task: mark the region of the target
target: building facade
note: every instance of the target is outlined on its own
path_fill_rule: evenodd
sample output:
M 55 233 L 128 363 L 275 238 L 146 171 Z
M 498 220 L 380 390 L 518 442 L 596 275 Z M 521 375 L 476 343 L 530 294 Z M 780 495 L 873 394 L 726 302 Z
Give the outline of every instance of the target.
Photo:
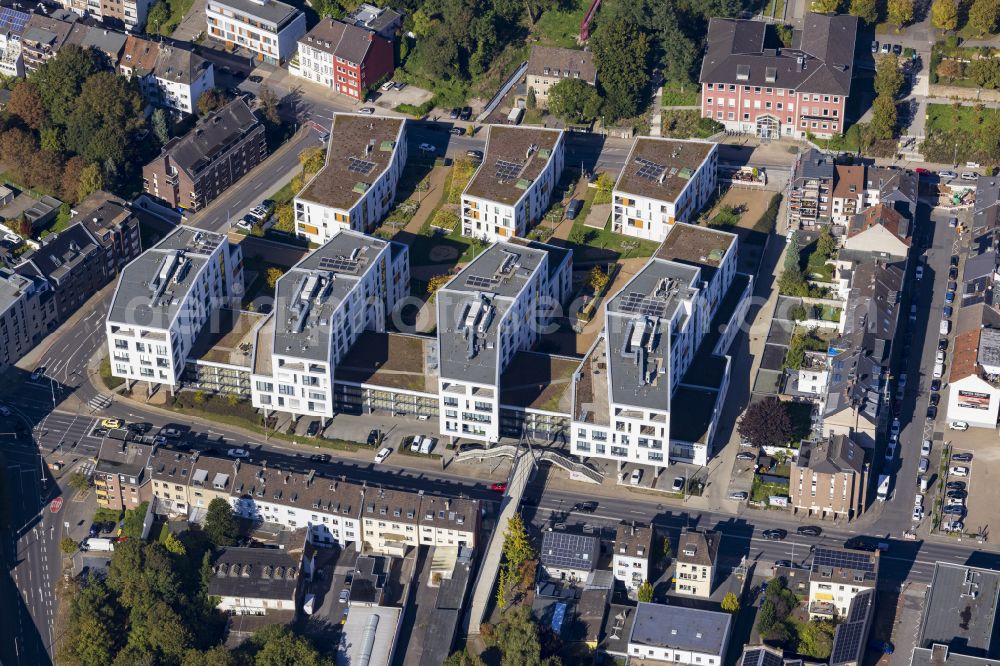
M 541 330 L 548 324 L 556 306 L 564 302 L 571 289 L 571 256 L 569 252 L 539 243 L 522 241 L 494 244 L 469 263 L 446 285 L 435 293 L 440 361 L 438 387 L 440 432 L 451 437 L 496 442 L 500 436 L 501 377 L 518 352 L 531 349 L 540 338 Z
M 851 520 L 862 515 L 866 509 L 869 478 L 870 461 L 866 461 L 866 450 L 860 445 L 855 443 L 849 434 L 839 434 L 824 440 L 806 441 L 801 443 L 798 456 L 791 464 L 789 483 L 790 504 L 794 513 L 802 512 L 822 519 Z
M 187 357 L 203 327 L 217 324 L 216 316 L 219 310 L 238 302 L 243 292 L 243 264 L 241 249 L 222 235 L 180 226 L 122 270 L 106 320 L 106 331 L 112 375 L 132 382 L 145 381 L 151 385 L 164 385 L 172 389 L 178 385 Z
M 337 113 L 333 119 L 325 164 L 296 196 L 294 201 L 297 235 L 317 244 L 325 243 L 342 228 L 370 234 L 394 204 L 397 187 L 407 159 L 406 121 L 402 119 Z
M 21 41 L 22 36 L 31 18 L 31 14 L 4 7 L 0 12 L 0 73 L 7 77 L 23 77 L 25 73 Z
M 561 130 L 491 125 L 488 130 L 484 159 L 462 194 L 462 235 L 479 238 L 489 242 L 503 241 L 515 236 L 525 236 L 532 226 L 540 220 L 550 203 L 552 193 L 561 176 L 564 163 L 564 136 Z
M 806 13 L 802 32 L 797 34 L 791 48 L 783 47 L 770 26 L 758 21 L 714 18 L 709 22 L 708 46 L 700 74 L 702 117 L 714 119 L 728 130 L 754 134 L 767 138 L 791 137 L 804 138 L 809 134 L 827 137 L 847 131 L 846 109 L 854 72 L 854 48 L 857 30 L 857 17 L 846 15 Z
M 364 101 L 369 91 L 380 82 L 389 78 L 394 70 L 394 43 L 374 31 L 325 17 L 297 43 L 297 54 L 288 68 L 291 73 L 328 88 L 358 101 Z
M 649 564 L 652 557 L 653 537 L 653 531 L 652 526 L 622 523 L 617 526 L 612 567 L 616 579 L 622 581 L 629 593 L 635 593 L 644 582 L 649 581 Z
M 830 619 L 847 617 L 852 602 L 859 593 L 876 589 L 880 551 L 869 552 L 839 548 L 817 547 L 813 552 L 811 570 L 809 580 L 809 612 L 810 618 Z
M 718 564 L 718 556 L 721 533 L 713 531 L 701 531 L 685 527 L 680 534 L 676 559 L 676 593 L 708 599 L 712 595 Z
M 715 192 L 717 179 L 717 144 L 703 141 L 664 139 L 640 137 L 635 140 L 613 192 L 612 227 L 615 232 L 657 242 L 663 241 L 674 222 L 690 222 Z
M 94 469 L 95 496 L 99 507 L 118 511 L 135 509 L 142 503 L 150 500 L 152 495 L 147 466 L 152 447 L 150 445 L 107 437 L 102 442 Z
M 306 33 L 306 15 L 292 6 L 276 0 L 209 0 L 206 6 L 207 33 L 230 48 L 237 46 L 251 50 L 256 60 L 274 65 L 283 65 L 295 52 L 297 43 Z
M 188 134 L 173 139 L 166 144 L 158 157 L 143 167 L 143 185 L 147 193 L 164 201 L 168 206 L 194 212 L 200 210 L 264 160 L 268 155 L 264 126 L 241 99 L 236 99 L 224 107 L 202 118 Z
M 55 328 L 58 319 L 54 300 L 47 281 L 23 276 L 7 268 L 0 268 L 0 371 L 14 364 Z
M 640 602 L 635 611 L 635 617 L 628 640 L 627 649 L 628 656 L 644 661 L 665 662 L 687 666 L 719 666 L 724 662 L 731 633 L 732 615 L 728 613 L 669 605 Z
M 366 330 L 385 332 L 395 305 L 409 294 L 408 254 L 407 247 L 342 229 L 323 246 L 303 259 L 279 279 L 276 286 L 275 313 L 262 328 L 261 338 L 271 341 L 270 348 L 259 349 L 260 360 L 252 376 L 252 404 L 256 407 L 310 417 L 331 418 L 335 412 L 334 377 L 337 366 Z

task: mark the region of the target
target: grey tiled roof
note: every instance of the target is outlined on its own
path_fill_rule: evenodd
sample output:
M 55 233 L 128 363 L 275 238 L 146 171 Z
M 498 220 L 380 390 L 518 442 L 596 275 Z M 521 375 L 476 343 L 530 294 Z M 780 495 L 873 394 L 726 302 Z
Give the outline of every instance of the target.
M 636 610 L 636 615 L 629 641 L 630 645 L 634 645 L 684 650 L 709 654 L 722 655 L 728 642 L 732 615 L 728 613 L 676 606 L 640 602 Z
M 703 83 L 730 83 L 742 85 L 778 87 L 797 91 L 849 95 L 853 71 L 854 47 L 857 29 L 857 18 L 849 15 L 833 15 L 806 13 L 799 48 L 767 48 L 765 24 L 757 21 L 712 18 L 709 25 L 708 45 L 699 80 Z M 737 72 L 746 74 L 742 79 Z
M 163 152 L 171 155 L 173 164 L 185 171 L 193 178 L 236 142 L 259 125 L 259 121 L 242 99 L 238 98 L 216 111 L 201 119 L 194 128 L 183 137 L 173 140 L 164 146 Z
M 213 567 L 213 573 L 208 586 L 208 594 L 212 596 L 249 598 L 279 600 L 293 600 L 297 586 L 299 573 L 298 562 L 284 550 L 271 548 L 226 548 L 218 557 Z

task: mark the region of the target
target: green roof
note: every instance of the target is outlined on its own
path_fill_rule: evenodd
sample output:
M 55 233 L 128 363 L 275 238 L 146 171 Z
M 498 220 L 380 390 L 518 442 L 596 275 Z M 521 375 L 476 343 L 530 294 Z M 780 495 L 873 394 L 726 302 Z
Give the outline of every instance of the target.
M 353 190 L 355 192 L 361 194 L 365 193 L 370 186 L 366 183 L 362 182 L 358 182 L 354 185 Z

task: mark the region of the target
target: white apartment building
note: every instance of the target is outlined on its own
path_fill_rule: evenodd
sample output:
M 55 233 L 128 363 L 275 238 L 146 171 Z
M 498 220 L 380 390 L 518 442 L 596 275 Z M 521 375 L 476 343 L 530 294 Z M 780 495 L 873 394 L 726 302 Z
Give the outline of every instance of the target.
M 809 583 L 809 618 L 833 619 L 835 617 L 846 618 L 851 604 L 857 594 L 865 590 L 875 589 L 877 581 L 880 553 L 854 550 L 843 548 L 817 547 L 813 552 Z
M 711 598 L 718 567 L 717 563 L 721 533 L 713 531 L 702 531 L 686 528 L 681 531 L 676 557 L 675 591 L 680 594 L 707 599 Z
M 145 380 L 149 385 L 177 386 L 189 352 L 204 326 L 209 325 L 220 308 L 238 304 L 243 292 L 243 266 L 241 250 L 225 236 L 180 225 L 158 243 L 127 265 L 121 273 L 106 320 L 106 329 L 112 375 L 132 382 Z
M 303 259 L 279 279 L 276 286 L 274 314 L 261 328 L 257 340 L 257 357 L 251 378 L 251 400 L 255 407 L 313 417 L 331 418 L 334 414 L 334 369 L 365 330 L 384 332 L 393 308 L 409 293 L 408 252 L 406 246 L 366 236 L 357 232 L 340 230 L 324 245 Z
M 635 593 L 643 582 L 649 581 L 649 563 L 652 558 L 653 536 L 652 526 L 632 523 L 620 523 L 617 529 L 614 545 L 612 568 L 615 578 L 623 582 L 629 593 Z
M 211 62 L 187 50 L 160 43 L 155 65 L 143 89 L 147 99 L 155 105 L 191 114 L 196 112 L 198 101 L 203 93 L 215 87 L 214 67 Z
M 474 500 L 445 498 L 380 488 L 365 489 L 361 518 L 364 544 L 375 553 L 404 557 L 407 549 L 421 545 L 454 549 L 454 556 L 461 547 L 474 547 L 478 520 L 478 501 Z
M 675 460 L 704 466 L 710 457 L 712 424 L 701 439 L 681 435 L 683 422 L 705 419 L 714 425 L 728 384 L 729 362 L 723 355 L 738 327 L 731 325 L 744 314 L 749 301 L 750 279 L 733 282 L 736 274 L 737 236 L 728 233 L 680 223 L 674 224 L 656 254 L 606 305 L 604 336 L 586 356 L 575 389 L 571 442 L 573 454 L 617 461 L 619 469 L 626 463 L 651 465 L 659 471 Z M 703 354 L 702 363 L 694 371 L 695 390 L 684 391 L 684 402 L 677 409 L 683 416 L 676 425 L 671 420 L 674 400 L 679 400 L 681 383 L 697 354 Z M 703 350 L 701 345 L 711 331 L 712 349 Z
M 648 240 L 663 241 L 674 222 L 689 222 L 695 217 L 711 196 L 716 187 L 718 154 L 717 144 L 704 141 L 639 137 L 635 140 L 613 191 L 612 228 L 615 232 Z
M 297 235 L 321 245 L 342 228 L 370 234 L 393 205 L 397 186 L 407 159 L 406 124 L 405 119 L 336 113 L 332 123 L 325 165 L 296 196 L 294 202 Z
M 7 77 L 23 77 L 25 73 L 20 39 L 20 35 L 16 35 L 6 32 L 0 32 L 0 73 Z
M 628 655 L 643 662 L 660 661 L 686 666 L 721 666 L 724 662 L 730 636 L 733 617 L 730 613 L 704 610 L 679 606 L 640 602 L 635 610 L 635 616 L 628 642 Z
M 284 64 L 296 51 L 298 42 L 306 32 L 306 15 L 292 6 L 276 0 L 208 0 L 206 7 L 207 34 L 224 43 L 227 48 L 238 46 L 252 51 L 256 60 L 274 65 Z
M 560 177 L 564 164 L 564 137 L 562 131 L 530 127 L 491 125 L 488 129 L 486 147 L 483 160 L 462 195 L 462 234 L 492 242 L 503 241 L 515 236 L 525 236 L 532 226 L 539 221 L 549 206 L 552 193 Z
M 549 323 L 554 307 L 565 300 L 571 289 L 571 254 L 566 250 L 517 238 L 515 242 L 495 243 L 464 267 L 447 285 L 436 292 L 440 368 L 438 382 L 440 432 L 444 435 L 494 442 L 499 440 L 500 378 L 517 352 L 529 350 L 539 339 L 542 328 Z

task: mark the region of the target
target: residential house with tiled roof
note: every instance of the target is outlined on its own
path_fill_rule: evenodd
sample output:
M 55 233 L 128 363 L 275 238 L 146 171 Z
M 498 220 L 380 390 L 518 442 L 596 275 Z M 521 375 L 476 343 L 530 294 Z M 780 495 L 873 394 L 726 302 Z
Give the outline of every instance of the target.
M 533 90 L 540 105 L 546 105 L 550 88 L 561 80 L 570 79 L 580 80 L 592 86 L 596 86 L 597 72 L 592 52 L 583 50 L 533 45 L 526 69 L 526 87 Z
M 372 29 L 330 18 L 324 18 L 298 41 L 297 52 L 289 67 L 291 73 L 323 86 L 358 101 L 363 101 L 370 90 L 382 81 L 391 77 L 394 70 L 394 51 L 393 42 Z
M 676 553 L 676 582 L 675 589 L 678 594 L 693 596 L 707 599 L 711 597 L 718 568 L 718 558 L 721 536 L 720 532 L 687 528 L 681 530 Z
M 911 248 L 910 221 L 889 205 L 880 203 L 853 216 L 848 225 L 842 241 L 842 249 L 855 252 L 868 252 L 886 258 L 894 257 L 898 259 L 906 259 Z
M 835 170 L 833 190 L 831 196 L 831 221 L 835 224 L 846 225 L 853 216 L 862 210 L 864 201 L 864 186 L 865 166 L 836 165 Z
M 995 428 L 1000 414 L 1000 312 L 985 302 L 959 308 L 955 322 L 955 333 L 952 351 L 949 358 L 950 366 L 947 370 L 949 381 L 947 417 L 949 421 L 963 421 L 974 427 Z
M 827 137 L 844 132 L 847 128 L 846 110 L 854 71 L 854 50 L 858 19 L 848 15 L 819 14 L 809 12 L 804 18 L 802 31 L 796 31 L 791 47 L 782 45 L 772 27 L 760 21 L 716 18 L 710 20 L 707 40 L 708 44 L 700 75 L 702 117 L 715 119 L 727 129 L 771 138 L 784 137 L 804 138 L 809 134 Z
M 634 592 L 645 582 L 649 580 L 649 565 L 652 558 L 653 536 L 653 528 L 649 525 L 623 522 L 618 525 L 615 538 L 612 568 L 615 578 L 623 582 L 629 592 Z
M 801 442 L 798 457 L 791 463 L 789 475 L 789 492 L 792 511 L 823 519 L 850 520 L 859 517 L 865 511 L 869 466 L 864 448 L 853 441 L 850 434 L 839 434 L 823 439 Z
M 809 610 L 810 618 L 832 619 L 836 617 L 843 618 L 847 617 L 852 602 L 859 593 L 876 589 L 880 559 L 880 551 L 871 552 L 842 548 L 817 546 L 812 552 L 812 559 L 809 580 Z

